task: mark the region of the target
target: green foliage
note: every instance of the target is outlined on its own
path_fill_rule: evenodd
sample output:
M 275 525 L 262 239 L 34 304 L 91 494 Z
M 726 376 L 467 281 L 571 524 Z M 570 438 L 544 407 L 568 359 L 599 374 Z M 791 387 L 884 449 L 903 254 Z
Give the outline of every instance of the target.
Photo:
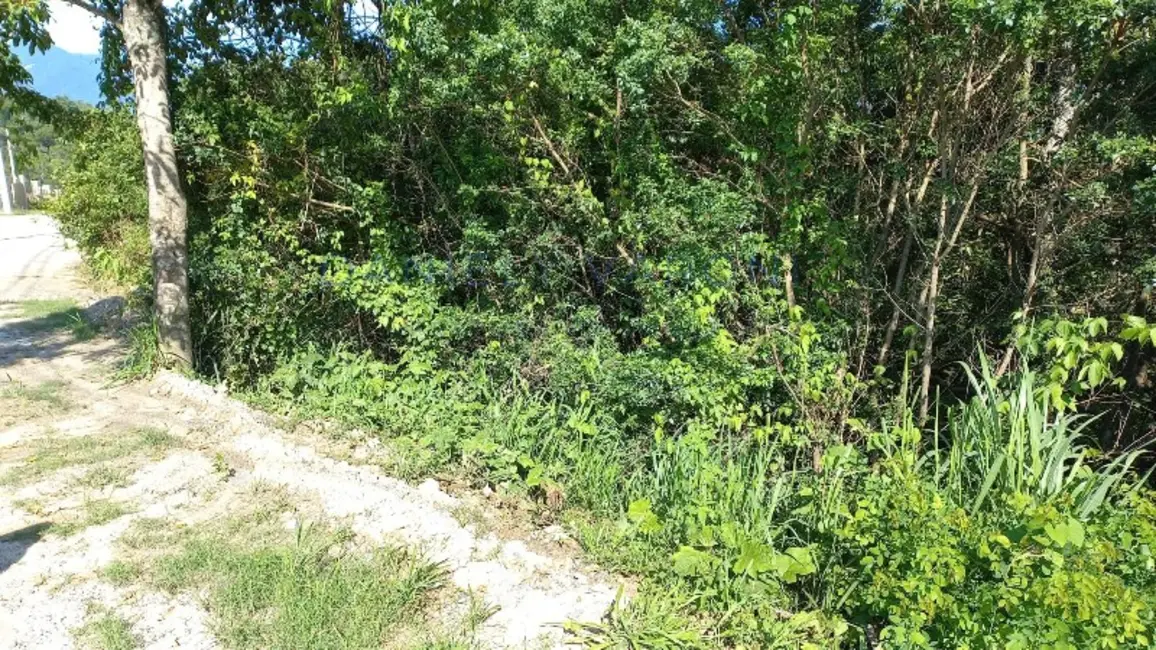
M 140 141 L 132 115 L 123 109 L 76 109 L 61 121 L 71 152 L 67 168 L 62 172 L 60 196 L 52 200 L 45 208 L 60 222 L 63 233 L 76 242 L 96 279 L 124 287 L 137 287 L 150 279 L 147 222 L 148 208 Z
M 130 381 L 151 376 L 161 365 L 162 357 L 160 353 L 157 333 L 155 324 L 151 320 L 136 324 L 127 331 L 127 351 L 115 375 L 115 379 L 121 381 Z
M 1154 621 L 1153 602 L 1147 578 L 1138 579 L 1129 565 L 1140 557 L 1121 561 L 1135 534 L 1151 534 L 1152 520 L 1130 499 L 1108 515 L 1083 524 L 1069 503 L 1041 504 L 1023 493 L 1000 493 L 986 509 L 974 515 L 935 492 L 934 484 L 900 468 L 870 475 L 847 521 L 836 535 L 846 556 L 841 571 L 850 585 L 845 602 L 851 620 L 878 621 L 876 629 L 890 647 L 1033 647 L 1042 641 L 1053 647 L 1147 647 Z M 1135 528 L 1125 534 L 1118 526 L 1124 518 Z
M 1091 422 L 1089 418 L 1060 411 L 1052 415 L 1048 406 L 1054 402 L 1054 393 L 1037 387 L 1038 379 L 1029 370 L 1018 376 L 1019 384 L 1003 391 L 985 361 L 978 376 L 969 368 L 965 368 L 974 389 L 972 400 L 948 412 L 949 453 L 942 462 L 937 458 L 937 476 L 942 477 L 945 489 L 955 494 L 958 502 L 975 494 L 970 510 L 973 514 L 980 512 L 989 493 L 1010 492 L 1029 495 L 1044 503 L 1062 497 L 1072 502 L 1080 517 L 1087 517 L 1100 508 L 1116 484 L 1129 476 L 1129 470 L 1141 453 L 1138 449 L 1096 466 L 1087 463 L 1098 455 L 1086 446 L 1084 430 Z
M 1029 326 L 1021 324 L 1017 328 L 1018 346 L 1028 358 L 1044 360 L 1049 366 L 1047 373 L 1048 383 L 1042 387 L 1050 397 L 1053 407 L 1075 409 L 1080 398 L 1088 398 L 1107 387 L 1124 388 L 1127 380 L 1119 374 L 1120 362 L 1125 358 L 1125 348 L 1131 341 L 1137 348 L 1156 347 L 1156 326 L 1150 326 L 1143 316 L 1124 315 L 1115 335 L 1109 332 L 1110 324 L 1107 318 L 1094 317 L 1075 322 L 1062 318 L 1042 320 Z
M 303 417 L 335 418 L 377 433 L 397 448 L 391 470 L 411 478 L 452 466 L 474 481 L 539 503 L 544 517 L 565 517 L 597 560 L 642 577 L 645 595 L 601 624 L 572 626 L 578 638 L 596 647 L 1145 647 L 1151 639 L 1152 496 L 1140 488 L 1141 442 L 1152 426 L 1152 234 L 1156 219 L 1151 6 L 1097 0 L 898 3 L 549 0 L 394 3 L 302 2 L 289 13 L 240 0 L 184 3 L 170 12 L 174 122 L 190 209 L 191 306 L 198 367 L 269 405 Z M 126 114 L 106 110 L 77 139 L 74 185 L 59 211 L 93 265 L 112 278 L 144 282 L 143 199 L 138 149 Z M 1007 339 L 1019 344 L 998 365 L 954 363 Z M 153 366 L 156 338 L 144 327 L 134 335 L 133 369 Z M 942 420 L 914 421 L 909 402 L 939 394 Z M 928 380 L 921 396 L 908 390 L 912 362 Z M 245 46 L 219 37 L 223 19 Z M 30 18 L 21 41 L 41 37 Z M 1136 314 L 1114 323 L 1099 314 Z

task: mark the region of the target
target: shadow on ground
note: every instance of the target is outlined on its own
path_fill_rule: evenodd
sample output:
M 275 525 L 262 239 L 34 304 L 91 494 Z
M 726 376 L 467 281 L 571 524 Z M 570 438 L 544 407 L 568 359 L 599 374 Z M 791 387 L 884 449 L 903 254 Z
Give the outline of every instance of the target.
M 67 355 L 78 355 L 86 361 L 103 361 L 118 354 L 119 346 L 94 346 L 88 343 L 105 323 L 118 317 L 123 312 L 125 300 L 119 296 L 103 299 L 84 309 L 73 306 L 64 306 L 33 318 L 24 318 L 0 324 L 0 368 L 10 366 L 26 359 L 46 360 Z M 4 318 L 7 311 L 17 308 L 18 303 L 0 303 L 0 318 Z
M 19 561 L 35 543 L 39 542 L 52 526 L 50 522 L 41 522 L 4 534 L 0 536 L 0 573 L 4 572 Z

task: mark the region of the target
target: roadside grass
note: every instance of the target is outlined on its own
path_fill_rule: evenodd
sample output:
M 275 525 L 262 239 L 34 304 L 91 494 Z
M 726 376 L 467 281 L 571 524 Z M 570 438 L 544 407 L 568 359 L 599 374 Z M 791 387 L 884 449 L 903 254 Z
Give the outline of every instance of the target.
M 163 519 L 138 519 L 118 541 L 125 554 L 105 568 L 104 577 L 119 585 L 139 583 L 171 594 L 192 593 L 200 595 L 213 620 L 215 635 L 227 649 L 338 650 L 358 648 L 474 649 L 476 630 L 491 613 L 480 601 L 449 586 L 445 569 L 410 550 L 391 546 L 368 550 L 350 531 L 309 524 L 290 531 L 283 524 L 280 516 L 289 506 L 280 490 L 259 490 L 256 498 L 269 497 L 246 512 L 202 525 L 189 526 Z M 448 603 L 465 601 L 469 603 L 453 616 L 443 616 Z
M 66 392 L 67 386 L 66 382 L 53 380 L 32 385 L 12 381 L 0 388 L 0 427 L 5 427 L 50 413 L 60 413 L 71 409 L 73 405 Z
M 36 499 L 17 499 L 12 502 L 12 505 L 17 508 L 21 509 L 35 516 L 40 516 L 44 515 L 46 511 L 43 502 Z
M 626 605 L 623 601 L 620 594 L 614 606 L 604 622 L 569 622 L 563 625 L 573 642 L 587 648 L 620 649 L 649 648 L 668 650 L 709 647 L 707 643 L 709 635 L 705 630 L 705 622 L 688 616 L 685 611 L 687 603 L 657 589 L 647 589 L 637 595 Z M 774 648 L 797 647 L 792 644 Z
M 97 606 L 91 606 L 85 624 L 76 630 L 74 634 L 77 640 L 82 646 L 96 650 L 131 650 L 140 647 L 139 640 L 133 635 L 131 624 L 123 618 L 103 607 Z
M 38 479 L 64 468 L 72 466 L 89 465 L 115 460 L 121 460 L 138 453 L 146 453 L 153 458 L 170 449 L 180 445 L 179 439 L 156 427 L 141 427 L 125 431 L 61 439 L 36 440 L 30 452 L 19 465 L 0 476 L 0 484 L 10 485 L 24 483 Z
M 155 324 L 151 321 L 146 321 L 135 326 L 127 331 L 127 352 L 114 376 L 115 381 L 131 381 L 151 376 L 162 364 L 163 358 L 159 348 L 158 335 Z
M 137 564 L 121 560 L 115 560 L 105 566 L 101 573 L 103 578 L 113 584 L 119 586 L 125 586 L 138 581 L 141 576 L 141 567 Z
M 47 300 L 32 300 L 22 301 L 16 304 L 17 310 L 16 317 L 22 319 L 18 326 L 25 331 L 36 333 L 69 328 L 77 340 L 87 340 L 96 335 L 98 329 L 87 320 L 82 309 L 72 299 L 51 299 Z
M 92 489 L 100 489 L 112 486 L 121 487 L 127 484 L 131 468 L 122 465 L 101 465 L 87 472 L 76 481 L 76 486 Z
M 50 532 L 65 537 L 73 535 L 89 527 L 105 524 L 130 512 L 129 507 L 125 503 L 103 499 L 84 502 L 82 513 L 78 517 L 58 522 L 53 522 Z

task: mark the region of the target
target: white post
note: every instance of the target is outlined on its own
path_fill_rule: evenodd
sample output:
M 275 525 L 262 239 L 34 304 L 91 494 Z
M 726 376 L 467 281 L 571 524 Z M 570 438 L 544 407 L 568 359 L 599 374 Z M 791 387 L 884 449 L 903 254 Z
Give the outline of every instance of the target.
M 3 153 L 8 144 L 6 129 L 0 136 L 0 214 L 12 214 L 13 210 L 12 200 L 13 198 L 9 181 L 9 174 Z
M 17 193 L 16 186 L 19 182 L 17 170 L 14 155 L 14 148 L 11 139 L 11 133 L 6 129 L 7 143 L 7 149 L 9 164 L 9 176 L 10 182 L 9 186 L 13 196 L 13 208 L 20 209 L 16 199 Z
M 13 200 L 14 208 L 18 210 L 28 210 L 30 206 L 27 185 L 27 179 L 21 174 L 14 179 L 13 186 Z

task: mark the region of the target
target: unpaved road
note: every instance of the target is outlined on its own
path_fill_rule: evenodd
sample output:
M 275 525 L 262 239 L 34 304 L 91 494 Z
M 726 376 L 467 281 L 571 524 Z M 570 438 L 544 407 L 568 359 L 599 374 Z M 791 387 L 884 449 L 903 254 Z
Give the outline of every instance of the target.
M 116 579 L 112 569 L 132 565 L 140 529 L 215 530 L 215 522 L 236 521 L 247 512 L 271 512 L 276 526 L 289 530 L 317 524 L 349 531 L 358 550 L 401 545 L 443 566 L 448 583 L 420 614 L 422 631 L 454 627 L 466 603 L 482 601 L 490 617 L 454 642 L 463 648 L 538 648 L 564 645 L 560 622 L 599 620 L 612 604 L 618 584 L 583 564 L 555 530 L 548 534 L 525 527 L 484 524 L 493 518 L 485 499 L 469 495 L 449 496 L 432 480 L 415 487 L 383 475 L 372 462 L 376 454 L 389 453 L 377 441 L 367 437 L 347 443 L 279 430 L 272 419 L 205 385 L 167 372 L 149 381 L 115 385 L 110 382 L 124 344 L 103 335 L 80 341 L 69 328 L 44 319 L 22 317 L 28 307 L 11 301 L 68 297 L 88 305 L 91 296 L 77 281 L 78 256 L 66 247 L 51 221 L 43 217 L 0 217 L 0 482 L 0 648 L 85 648 L 95 615 L 122 621 L 136 648 L 227 648 L 215 635 L 220 626 L 207 600 L 208 587 L 165 591 L 146 580 Z M 415 638 L 383 638 L 381 647 L 422 646 Z M 501 533 L 510 529 L 531 530 L 520 539 Z
M 53 221 L 45 216 L 0 216 L 0 302 L 16 301 L 37 298 L 41 299 L 75 297 L 88 295 L 77 281 L 75 273 L 81 259 L 75 250 L 67 248 Z

